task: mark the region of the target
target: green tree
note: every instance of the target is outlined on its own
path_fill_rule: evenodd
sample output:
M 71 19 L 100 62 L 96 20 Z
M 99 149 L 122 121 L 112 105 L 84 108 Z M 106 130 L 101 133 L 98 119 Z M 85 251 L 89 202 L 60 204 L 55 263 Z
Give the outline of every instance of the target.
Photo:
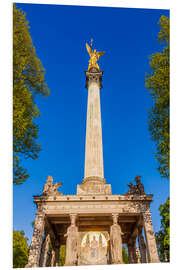
M 127 248 L 124 246 L 123 245 L 122 251 L 122 255 L 124 264 L 129 264 L 128 253 L 127 252 Z
M 170 199 L 168 198 L 166 202 L 164 204 L 160 205 L 159 209 L 161 217 L 161 230 L 155 234 L 159 255 L 161 261 L 165 261 L 169 262 L 170 256 Z
M 60 249 L 59 262 L 59 266 L 63 266 L 65 264 L 66 252 L 66 245 L 61 245 Z
M 149 121 L 148 121 L 150 133 L 152 138 L 156 144 L 156 149 L 155 156 L 157 160 L 159 165 L 158 169 L 161 176 L 169 178 L 169 116 L 169 18 L 165 16 L 161 16 L 159 21 L 160 31 L 158 35 L 158 41 L 164 45 L 162 52 L 158 52 L 153 54 L 149 57 L 150 62 L 150 66 L 151 72 L 148 74 L 146 74 L 145 83 L 146 88 L 148 89 L 152 97 L 154 104 L 152 108 L 149 112 Z
M 27 241 L 29 239 L 24 236 L 24 231 L 17 231 L 13 230 L 13 268 L 24 268 L 28 261 L 28 245 Z
M 49 94 L 49 90 L 45 81 L 45 71 L 39 59 L 36 55 L 36 52 L 30 35 L 28 22 L 25 13 L 20 9 L 16 8 L 15 3 L 13 6 L 13 164 L 13 183 L 20 186 L 29 176 L 26 168 L 23 168 L 22 163 L 22 158 L 29 158 L 36 159 L 40 150 L 40 144 L 36 140 L 38 137 L 38 125 L 33 121 L 41 114 L 35 102 L 35 95 L 40 94 L 44 97 Z

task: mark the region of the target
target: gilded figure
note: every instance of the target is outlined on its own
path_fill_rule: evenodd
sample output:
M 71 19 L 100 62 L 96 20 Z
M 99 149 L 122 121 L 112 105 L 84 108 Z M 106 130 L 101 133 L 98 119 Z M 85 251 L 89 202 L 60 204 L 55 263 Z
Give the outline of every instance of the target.
M 99 66 L 97 62 L 99 60 L 100 56 L 104 55 L 105 52 L 97 52 L 95 48 L 93 51 L 92 46 L 92 39 L 91 42 L 91 46 L 89 46 L 86 42 L 86 48 L 90 56 L 89 64 L 88 68 L 88 72 L 92 67 L 98 68 L 97 69 L 99 72 L 100 70 Z

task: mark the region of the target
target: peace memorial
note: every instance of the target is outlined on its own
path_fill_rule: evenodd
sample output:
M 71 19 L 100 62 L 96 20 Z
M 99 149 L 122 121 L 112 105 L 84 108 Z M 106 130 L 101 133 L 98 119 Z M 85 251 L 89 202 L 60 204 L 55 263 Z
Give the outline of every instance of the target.
M 159 259 L 156 244 L 151 217 L 150 206 L 153 195 L 145 193 L 144 186 L 141 182 L 141 176 L 135 176 L 135 184 L 132 183 L 128 184 L 129 189 L 125 194 L 113 195 L 111 189 L 111 184 L 107 184 L 106 179 L 104 178 L 103 155 L 101 119 L 100 96 L 100 90 L 102 87 L 102 79 L 103 71 L 100 71 L 97 61 L 104 53 L 93 50 L 91 40 L 91 46 L 85 44 L 90 57 L 88 69 L 85 73 L 86 75 L 86 87 L 88 90 L 88 99 L 86 131 L 85 164 L 84 178 L 81 183 L 77 185 L 77 190 L 76 195 L 64 195 L 58 190 L 62 183 L 53 183 L 53 178 L 48 176 L 41 196 L 34 196 L 34 202 L 37 206 L 37 210 L 32 239 L 30 247 L 27 268 L 35 267 L 58 266 L 60 249 L 61 245 L 66 245 L 66 253 L 65 266 L 92 265 L 123 264 L 122 251 L 122 245 L 126 244 L 128 251 L 129 264 L 140 263 L 158 263 Z M 137 253 L 138 246 L 139 257 Z M 51 250 L 49 250 L 50 246 L 51 241 Z

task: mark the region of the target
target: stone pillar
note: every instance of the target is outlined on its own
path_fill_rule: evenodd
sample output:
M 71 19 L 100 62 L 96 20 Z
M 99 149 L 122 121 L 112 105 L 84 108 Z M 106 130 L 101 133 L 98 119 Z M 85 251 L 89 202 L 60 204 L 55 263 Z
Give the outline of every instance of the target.
M 136 251 L 137 263 L 141 263 L 140 256 L 140 254 L 139 247 L 136 247 Z
M 101 83 L 102 77 L 102 73 L 95 68 L 93 68 L 86 72 L 86 86 L 88 89 L 88 99 L 87 114 L 86 133 L 86 137 L 85 160 L 85 174 L 84 178 L 91 177 L 98 177 L 104 181 L 103 157 L 102 140 L 101 116 L 100 99 L 100 88 L 102 87 Z
M 139 226 L 138 229 L 138 240 L 139 248 L 141 257 L 140 261 L 141 259 L 141 263 L 145 263 L 147 262 L 146 255 L 146 246 L 143 235 L 142 234 L 142 226 Z
M 51 253 L 51 257 L 50 266 L 53 267 L 55 266 L 55 250 L 56 249 L 52 248 Z
M 43 243 L 41 254 L 41 259 L 40 266 L 45 267 L 46 267 L 47 255 L 49 248 L 50 238 L 50 234 L 48 233 L 47 232 Z
M 65 266 L 74 266 L 78 264 L 78 229 L 76 225 L 75 224 L 76 219 L 77 215 L 75 214 L 70 214 L 71 223 L 72 224 L 68 227 L 67 232 L 64 236 L 67 237 L 66 244 L 66 257 Z
M 42 237 L 44 232 L 45 216 L 43 212 L 39 210 L 36 215 L 35 223 L 34 226 L 34 230 L 30 247 L 29 253 L 28 264 L 24 267 L 28 268 L 39 267 L 40 263 L 40 257 L 42 245 Z
M 123 264 L 122 253 L 122 237 L 123 233 L 122 233 L 120 225 L 118 223 L 118 214 L 112 214 L 113 222 L 113 224 L 110 229 L 110 239 L 111 253 L 112 263 L 117 264 Z
M 128 245 L 128 254 L 129 262 L 130 264 L 137 263 L 138 261 L 137 255 L 136 252 L 136 240 L 135 238 L 131 238 L 129 241 L 127 247 Z
M 144 229 L 146 240 L 147 253 L 149 258 L 149 262 L 152 263 L 156 263 L 160 262 L 157 250 L 156 242 L 153 229 L 151 215 L 149 208 L 148 210 L 147 208 L 146 212 L 143 213 L 143 221 Z
M 58 240 L 56 240 L 55 243 L 55 266 L 59 266 L 59 258 L 60 248 L 60 244 Z

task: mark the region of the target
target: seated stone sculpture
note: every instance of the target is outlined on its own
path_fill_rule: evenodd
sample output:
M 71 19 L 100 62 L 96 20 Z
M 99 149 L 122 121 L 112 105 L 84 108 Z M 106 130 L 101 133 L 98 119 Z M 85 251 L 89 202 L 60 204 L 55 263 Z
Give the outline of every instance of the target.
M 62 195 L 62 192 L 60 192 L 59 193 L 58 188 L 62 186 L 63 183 L 57 183 L 53 184 L 53 180 L 52 176 L 48 176 L 47 179 L 45 186 L 44 184 L 43 195 L 48 195 L 46 196 L 53 195 Z
M 129 185 L 128 183 L 127 186 L 131 189 L 126 192 L 126 195 L 145 195 L 144 186 L 141 182 L 140 179 L 141 179 L 141 175 L 140 177 L 139 175 L 135 177 L 135 179 L 136 185 L 133 185 L 131 181 Z

